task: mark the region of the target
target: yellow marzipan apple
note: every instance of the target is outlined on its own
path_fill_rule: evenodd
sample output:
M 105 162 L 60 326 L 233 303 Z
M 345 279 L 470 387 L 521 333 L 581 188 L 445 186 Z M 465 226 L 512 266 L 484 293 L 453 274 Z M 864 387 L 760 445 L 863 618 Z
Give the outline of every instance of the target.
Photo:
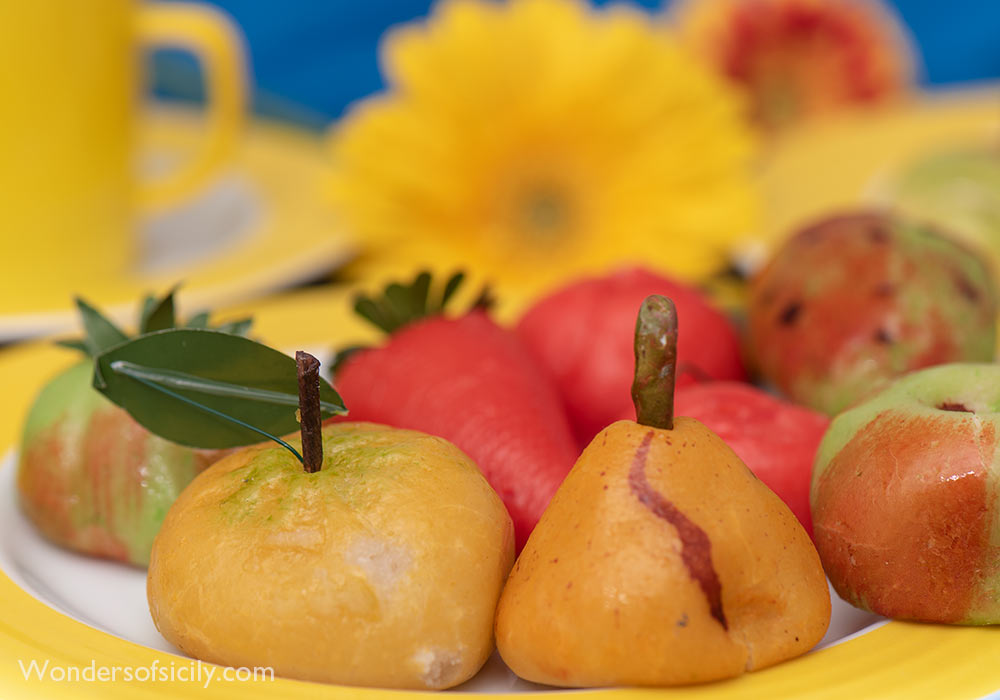
M 416 689 L 449 688 L 475 675 L 492 651 L 494 608 L 513 561 L 513 526 L 503 504 L 468 457 L 448 441 L 417 432 L 364 423 L 341 423 L 324 426 L 322 469 L 308 474 L 289 452 L 279 447 L 252 447 L 229 456 L 199 475 L 172 506 L 153 546 L 147 594 L 154 622 L 165 638 L 186 653 L 205 661 L 236 666 L 271 666 L 279 676 L 344 684 Z

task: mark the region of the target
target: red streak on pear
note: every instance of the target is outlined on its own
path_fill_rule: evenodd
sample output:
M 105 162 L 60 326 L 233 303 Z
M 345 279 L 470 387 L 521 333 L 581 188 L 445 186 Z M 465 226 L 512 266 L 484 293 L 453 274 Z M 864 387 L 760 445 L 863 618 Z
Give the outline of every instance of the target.
M 697 582 L 707 598 L 711 615 L 728 631 L 728 626 L 722 605 L 721 583 L 711 561 L 711 543 L 708 535 L 673 504 L 651 486 L 646 476 L 645 467 L 654 431 L 650 430 L 636 451 L 628 477 L 631 490 L 642 504 L 656 516 L 665 520 L 676 529 L 682 545 L 682 560 L 692 579 Z

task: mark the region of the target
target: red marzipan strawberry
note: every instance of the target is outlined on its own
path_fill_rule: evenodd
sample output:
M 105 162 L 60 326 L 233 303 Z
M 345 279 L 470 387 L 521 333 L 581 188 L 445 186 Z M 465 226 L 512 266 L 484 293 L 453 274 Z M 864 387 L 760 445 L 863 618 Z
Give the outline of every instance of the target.
M 708 303 L 701 293 L 694 289 L 641 268 L 632 268 L 605 277 L 581 280 L 550 295 L 537 303 L 522 317 L 516 329 L 519 336 L 555 379 L 579 444 L 586 446 L 598 432 L 622 416 L 632 414 L 631 388 L 635 356 L 632 344 L 636 314 L 645 297 L 659 293 L 674 300 L 681 332 L 678 347 L 677 388 L 703 380 L 745 380 L 746 375 L 741 359 L 737 334 L 727 318 Z
M 514 333 L 495 324 L 484 311 L 485 296 L 465 315 L 454 319 L 442 317 L 441 310 L 462 279 L 459 274 L 449 280 L 438 304 L 428 304 L 430 275 L 421 272 L 410 286 L 390 285 L 381 299 L 359 298 L 355 310 L 391 335 L 384 347 L 354 351 L 335 369 L 335 384 L 349 411 L 348 420 L 376 422 L 426 432 L 449 440 L 468 454 L 476 463 L 506 505 L 514 523 L 518 551 L 579 454 L 560 401 L 550 380 Z

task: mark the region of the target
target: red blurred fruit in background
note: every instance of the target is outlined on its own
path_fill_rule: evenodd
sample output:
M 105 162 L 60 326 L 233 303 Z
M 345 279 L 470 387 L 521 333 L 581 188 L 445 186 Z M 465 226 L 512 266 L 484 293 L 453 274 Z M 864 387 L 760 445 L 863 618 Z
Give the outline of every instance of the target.
M 681 331 L 678 346 L 678 388 L 704 380 L 745 380 L 746 374 L 741 360 L 738 337 L 730 321 L 695 289 L 641 268 L 632 268 L 604 277 L 578 281 L 542 299 L 527 311 L 516 326 L 518 335 L 555 379 L 578 443 L 585 447 L 601 429 L 624 416 L 632 417 L 631 387 L 634 368 L 633 338 L 636 314 L 645 298 L 655 293 L 670 297 L 676 306 Z
M 912 84 L 912 51 L 898 21 L 881 2 L 845 0 L 689 0 L 676 9 L 682 34 L 720 73 L 745 91 L 751 115 L 759 125 L 770 130 L 845 109 L 886 104 L 903 96 Z
M 678 389 L 675 398 L 675 414 L 698 419 L 720 437 L 761 480 L 785 502 L 811 536 L 813 532 L 809 500 L 810 479 L 816 451 L 830 420 L 822 414 L 777 398 L 748 384 L 733 382 L 713 382 Z
M 898 377 L 916 369 L 953 362 L 991 362 L 995 356 L 999 296 L 990 265 L 969 248 L 930 226 L 887 211 L 848 211 L 807 225 L 786 240 L 751 282 L 748 309 L 748 345 L 762 377 L 791 400 L 832 416 L 878 392 Z

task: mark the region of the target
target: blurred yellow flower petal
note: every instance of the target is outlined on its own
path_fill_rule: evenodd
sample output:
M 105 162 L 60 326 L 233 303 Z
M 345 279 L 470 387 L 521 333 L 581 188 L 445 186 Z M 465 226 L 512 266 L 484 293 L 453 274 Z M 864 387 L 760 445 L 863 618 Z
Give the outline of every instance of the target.
M 437 270 L 467 269 L 475 277 L 492 280 L 502 294 L 542 289 L 576 274 L 603 270 L 628 262 L 641 262 L 688 279 L 701 279 L 726 265 L 733 245 L 754 228 L 758 202 L 748 173 L 754 147 L 734 93 L 638 11 L 619 7 L 598 11 L 571 0 L 511 0 L 505 3 L 455 0 L 439 4 L 427 23 L 411 24 L 389 34 L 381 47 L 388 91 L 358 104 L 330 133 L 334 170 L 330 191 L 344 221 L 366 246 L 365 269 L 373 274 L 428 265 Z

